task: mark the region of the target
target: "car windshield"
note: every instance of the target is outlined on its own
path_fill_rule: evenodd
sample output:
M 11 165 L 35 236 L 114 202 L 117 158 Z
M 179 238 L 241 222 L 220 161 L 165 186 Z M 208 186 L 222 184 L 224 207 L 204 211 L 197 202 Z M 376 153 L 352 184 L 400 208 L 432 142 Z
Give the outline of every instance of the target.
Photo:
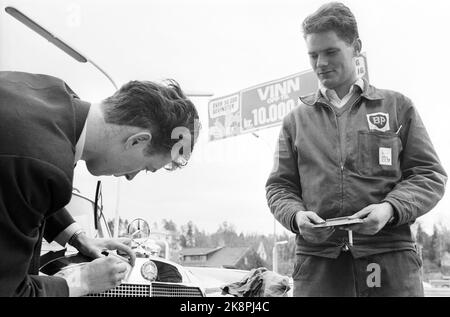
M 77 193 L 73 193 L 72 198 L 69 204 L 65 207 L 73 218 L 85 231 L 87 235 L 92 238 L 98 237 L 98 233 L 96 229 L 94 213 L 95 205 L 94 201 L 82 195 Z

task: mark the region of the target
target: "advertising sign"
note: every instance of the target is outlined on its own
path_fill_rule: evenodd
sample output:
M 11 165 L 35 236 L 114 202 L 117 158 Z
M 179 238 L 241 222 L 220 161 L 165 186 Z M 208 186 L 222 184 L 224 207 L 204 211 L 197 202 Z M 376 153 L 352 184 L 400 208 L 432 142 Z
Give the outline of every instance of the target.
M 285 115 L 293 109 L 299 104 L 299 97 L 315 92 L 318 88 L 318 84 L 316 76 L 312 71 L 301 73 L 267 83 L 248 89 L 241 91 L 242 114 L 241 129 L 242 133 L 255 131 L 264 128 L 268 128 L 280 124 Z
M 285 115 L 289 113 L 292 109 L 299 105 L 299 97 L 307 95 L 316 92 L 318 88 L 318 81 L 316 76 L 312 70 L 309 70 L 242 90 L 236 93 L 223 97 L 212 99 L 208 105 L 209 123 L 209 141 L 217 140 L 246 133 L 250 133 L 262 129 L 280 125 Z M 365 55 L 361 55 L 355 59 L 356 71 L 359 78 L 363 77 L 368 80 L 367 60 Z
M 209 125 L 209 141 L 216 140 L 251 132 L 264 128 L 275 126 L 281 124 L 283 117 L 297 105 L 300 96 L 315 92 L 318 86 L 317 79 L 312 71 L 299 73 L 277 80 L 255 86 L 227 96 L 213 99 L 208 103 Z
M 241 133 L 240 125 L 241 117 L 241 112 L 240 93 L 235 94 L 220 98 L 211 100 L 208 105 L 209 123 L 209 140 L 215 140 L 237 135 Z

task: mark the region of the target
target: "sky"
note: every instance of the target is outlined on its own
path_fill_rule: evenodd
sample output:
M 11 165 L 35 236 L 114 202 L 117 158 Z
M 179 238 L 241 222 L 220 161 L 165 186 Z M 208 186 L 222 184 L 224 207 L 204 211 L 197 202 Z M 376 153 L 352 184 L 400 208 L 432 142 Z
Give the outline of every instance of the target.
M 130 80 L 145 80 L 160 81 L 167 78 L 175 78 L 185 91 L 211 93 L 215 99 L 255 85 L 311 69 L 300 29 L 303 19 L 327 1 L 309 0 L 166 0 L 162 1 L 82 0 L 73 1 L 49 0 L 0 0 L 0 69 L 49 74 L 63 79 L 84 100 L 96 102 L 112 94 L 114 89 L 110 82 L 90 64 L 78 63 L 4 12 L 4 6 L 14 6 L 78 49 L 99 65 L 120 85 Z M 152 223 L 171 218 L 179 226 L 192 220 L 201 231 L 213 232 L 225 221 L 233 225 L 238 232 L 271 234 L 287 232 L 279 224 L 275 224 L 266 202 L 264 186 L 272 166 L 272 159 L 279 127 L 258 131 L 258 138 L 250 134 L 208 143 L 208 97 L 192 98 L 198 109 L 203 126 L 192 160 L 185 169 L 170 173 L 165 171 L 139 175 L 132 182 L 102 176 L 105 212 L 108 217 L 113 217 L 118 206 L 121 217 L 129 219 L 141 217 Z M 357 19 L 364 52 L 367 56 L 369 74 L 372 85 L 401 92 L 413 100 L 422 118 L 445 169 L 450 171 L 449 125 L 450 111 L 445 92 L 448 87 L 450 68 L 447 58 L 450 47 L 447 31 L 450 27 L 450 2 L 446 0 L 349 0 L 342 2 L 351 8 Z M 450 226 L 450 194 L 446 193 L 440 203 L 429 213 L 419 220 L 429 232 L 434 224 Z M 96 178 L 90 175 L 82 162 L 75 169 L 74 186 L 88 197 L 94 197 Z

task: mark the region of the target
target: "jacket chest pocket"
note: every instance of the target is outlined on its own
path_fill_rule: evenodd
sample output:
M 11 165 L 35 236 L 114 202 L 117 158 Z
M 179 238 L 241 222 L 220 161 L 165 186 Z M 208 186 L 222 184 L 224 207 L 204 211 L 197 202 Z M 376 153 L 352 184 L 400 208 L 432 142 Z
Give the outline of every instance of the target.
M 374 132 L 358 131 L 358 142 L 357 167 L 360 174 L 370 176 L 386 176 L 395 177 L 399 176 L 401 172 L 400 167 L 400 154 L 402 150 L 402 144 L 398 135 L 391 132 Z

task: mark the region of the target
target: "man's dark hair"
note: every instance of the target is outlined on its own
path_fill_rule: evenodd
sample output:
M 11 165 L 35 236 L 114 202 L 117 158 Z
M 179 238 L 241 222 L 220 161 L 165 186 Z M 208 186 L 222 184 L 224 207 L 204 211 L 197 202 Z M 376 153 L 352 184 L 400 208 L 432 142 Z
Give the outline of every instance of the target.
M 355 17 L 349 8 L 343 4 L 338 2 L 331 2 L 321 6 L 317 11 L 310 15 L 304 20 L 302 25 L 304 36 L 305 38 L 308 34 L 332 31 L 336 32 L 337 36 L 348 44 L 353 44 L 354 41 L 359 38 L 357 23 Z
M 147 154 L 163 153 L 170 153 L 174 145 L 182 139 L 188 137 L 189 135 L 172 135 L 177 128 L 187 128 L 183 130 L 190 132 L 190 150 L 189 153 L 182 153 L 183 149 L 180 152 L 186 160 L 192 151 L 201 127 L 197 110 L 194 105 L 185 95 L 176 81 L 172 80 L 166 80 L 166 86 L 148 81 L 131 81 L 124 85 L 113 95 L 103 101 L 104 109 L 105 121 L 112 124 L 133 126 L 151 130 L 152 137 L 150 146 L 147 151 Z

